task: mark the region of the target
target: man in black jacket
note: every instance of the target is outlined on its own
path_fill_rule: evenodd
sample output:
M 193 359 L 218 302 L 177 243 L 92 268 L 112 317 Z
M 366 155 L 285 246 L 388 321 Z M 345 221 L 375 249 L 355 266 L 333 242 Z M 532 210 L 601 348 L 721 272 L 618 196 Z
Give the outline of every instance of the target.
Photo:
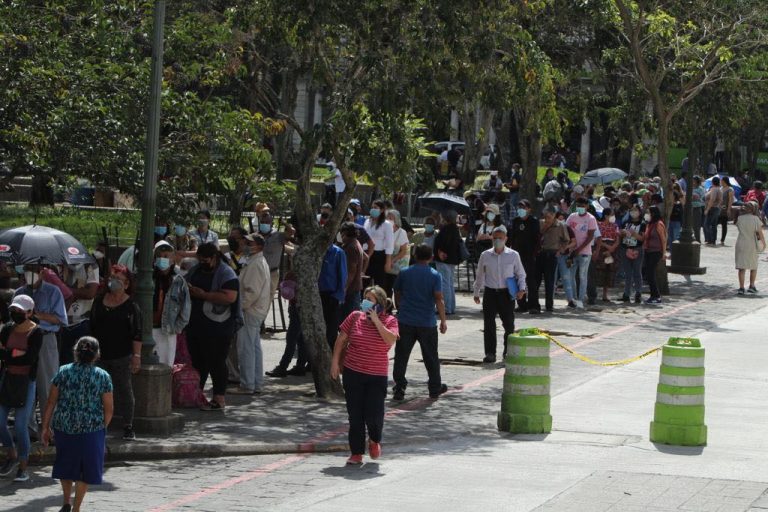
M 517 216 L 513 221 L 509 231 L 509 246 L 519 253 L 526 274 L 527 290 L 527 297 L 517 301 L 518 307 L 515 311 L 536 314 L 542 312 L 538 297 L 538 288 L 536 266 L 536 259 L 540 246 L 540 226 L 539 221 L 532 213 L 531 203 L 526 198 L 518 201 Z
M 456 266 L 461 262 L 460 251 L 460 245 L 462 241 L 461 235 L 458 227 L 456 223 L 457 213 L 451 210 L 443 214 L 444 222 L 437 235 L 434 242 L 434 253 L 436 256 L 436 269 L 441 276 L 443 281 L 443 293 L 445 305 L 445 311 L 447 315 L 455 314 L 455 299 L 454 276 Z

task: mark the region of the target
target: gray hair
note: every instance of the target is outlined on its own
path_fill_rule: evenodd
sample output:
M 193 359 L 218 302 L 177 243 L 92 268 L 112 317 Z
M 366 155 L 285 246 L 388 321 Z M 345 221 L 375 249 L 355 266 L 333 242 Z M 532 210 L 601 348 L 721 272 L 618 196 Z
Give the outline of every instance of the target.
M 98 340 L 94 337 L 90 336 L 84 336 L 79 338 L 74 347 L 74 359 L 76 363 L 88 365 L 92 364 L 100 357 L 100 348 Z
M 499 226 L 494 228 L 492 232 L 492 235 L 496 233 L 503 233 L 506 237 L 507 232 L 507 228 L 503 225 L 501 225 Z
M 398 227 L 402 227 L 402 222 L 401 215 L 399 211 L 395 209 L 391 209 L 386 211 L 386 216 L 388 217 L 391 215 L 394 219 L 394 224 Z

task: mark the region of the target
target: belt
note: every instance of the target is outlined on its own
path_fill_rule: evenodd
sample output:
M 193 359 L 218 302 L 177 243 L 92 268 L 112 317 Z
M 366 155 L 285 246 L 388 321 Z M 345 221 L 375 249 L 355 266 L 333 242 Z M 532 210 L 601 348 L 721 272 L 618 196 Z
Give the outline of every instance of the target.
M 508 288 L 497 288 L 485 287 L 486 290 L 488 291 L 488 290 L 496 292 L 508 292 Z

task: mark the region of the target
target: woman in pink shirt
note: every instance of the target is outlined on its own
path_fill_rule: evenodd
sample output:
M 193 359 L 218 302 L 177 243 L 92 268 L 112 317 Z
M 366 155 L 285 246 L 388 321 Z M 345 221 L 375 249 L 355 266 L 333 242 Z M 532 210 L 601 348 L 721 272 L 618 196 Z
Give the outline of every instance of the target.
M 368 287 L 364 292 L 360 311 L 353 311 L 341 324 L 340 331 L 335 343 L 331 367 L 331 378 L 336 379 L 342 374 L 349 421 L 349 443 L 352 454 L 347 461 L 348 465 L 362 465 L 365 450 L 366 427 L 369 439 L 368 448 L 370 458 L 377 459 L 380 455 L 384 416 L 384 409 L 389 371 L 388 366 L 388 352 L 399 337 L 398 323 L 396 317 L 391 314 L 392 303 L 387 299 L 384 289 L 378 286 Z

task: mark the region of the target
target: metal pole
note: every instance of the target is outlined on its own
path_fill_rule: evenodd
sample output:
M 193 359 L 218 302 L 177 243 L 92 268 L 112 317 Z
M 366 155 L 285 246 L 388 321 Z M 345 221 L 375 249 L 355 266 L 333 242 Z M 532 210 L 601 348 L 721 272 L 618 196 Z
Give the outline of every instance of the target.
M 155 342 L 152 336 L 153 316 L 153 295 L 154 291 L 153 274 L 153 247 L 158 169 L 158 161 L 163 53 L 163 29 L 165 14 L 165 0 L 156 0 L 154 8 L 152 55 L 152 61 L 145 159 L 144 180 L 142 195 L 142 207 L 137 288 L 136 293 L 137 302 L 142 312 L 142 364 L 157 364 L 158 360 L 154 352 Z

